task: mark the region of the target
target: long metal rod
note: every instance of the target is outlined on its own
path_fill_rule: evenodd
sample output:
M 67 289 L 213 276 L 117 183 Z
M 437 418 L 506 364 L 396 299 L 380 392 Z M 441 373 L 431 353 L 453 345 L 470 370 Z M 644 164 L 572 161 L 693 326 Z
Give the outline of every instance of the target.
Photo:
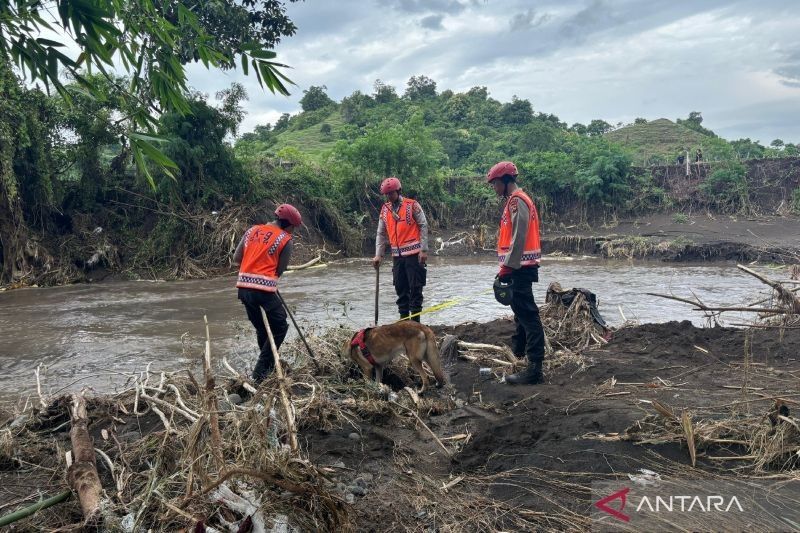
M 292 313 L 279 291 L 276 291 L 276 293 L 293 324 L 300 337 L 306 348 L 317 370 L 321 370 L 319 364 L 313 351 L 307 341 L 302 331 L 299 327 Z

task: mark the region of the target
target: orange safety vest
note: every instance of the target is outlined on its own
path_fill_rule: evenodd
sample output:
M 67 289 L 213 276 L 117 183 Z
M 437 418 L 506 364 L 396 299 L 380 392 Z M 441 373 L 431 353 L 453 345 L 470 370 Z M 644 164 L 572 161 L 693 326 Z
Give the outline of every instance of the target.
M 502 266 L 510 249 L 513 233 L 511 214 L 517 210 L 517 202 L 522 201 L 528 206 L 530 216 L 526 240 L 521 259 L 521 267 L 539 265 L 541 254 L 540 236 L 538 214 L 534 203 L 524 191 L 517 189 L 511 195 L 505 205 L 500 224 L 497 247 L 498 262 Z
M 274 224 L 254 225 L 246 232 L 243 257 L 240 266 L 236 287 L 252 289 L 268 292 L 276 292 L 278 277 L 277 271 L 279 262 L 280 253 L 293 236 Z
M 399 209 L 397 214 L 393 213 L 391 202 L 386 202 L 382 208 L 380 216 L 384 222 L 388 234 L 393 256 L 397 257 L 417 254 L 421 251 L 420 230 L 413 216 L 413 212 L 417 202 L 412 199 L 404 198 Z

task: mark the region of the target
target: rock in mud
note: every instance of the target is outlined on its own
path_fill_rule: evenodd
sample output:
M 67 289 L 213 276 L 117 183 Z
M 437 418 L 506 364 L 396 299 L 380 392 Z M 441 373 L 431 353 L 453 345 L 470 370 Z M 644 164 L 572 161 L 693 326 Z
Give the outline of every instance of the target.
M 355 484 L 348 487 L 347 490 L 351 493 L 357 496 L 365 496 L 367 493 L 367 489 L 356 484 Z
M 361 436 L 357 433 L 355 432 L 353 432 L 348 435 L 348 438 L 352 440 L 357 441 L 361 440 Z
M 243 401 L 242 397 L 238 394 L 234 393 L 232 393 L 228 395 L 228 400 L 231 404 L 235 405 L 239 405 L 244 402 Z

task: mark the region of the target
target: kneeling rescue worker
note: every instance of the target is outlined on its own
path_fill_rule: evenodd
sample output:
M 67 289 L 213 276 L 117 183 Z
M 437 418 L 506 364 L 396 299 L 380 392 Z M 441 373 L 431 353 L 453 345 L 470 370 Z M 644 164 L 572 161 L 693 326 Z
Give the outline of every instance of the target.
M 499 196 L 507 198 L 500 223 L 497 247 L 499 266 L 497 280 L 509 288 L 511 293 L 510 302 L 517 328 L 512 338 L 512 350 L 517 357 L 527 356 L 528 365 L 524 370 L 506 377 L 508 384 L 537 384 L 543 382 L 542 367 L 545 349 L 544 333 L 538 309 L 533 297 L 532 282 L 538 282 L 538 271 L 541 254 L 539 223 L 536 207 L 531 199 L 517 184 L 518 170 L 513 162 L 499 162 L 488 171 L 487 180 Z
M 292 232 L 302 224 L 302 216 L 296 208 L 288 204 L 281 204 L 275 211 L 275 219 L 272 223 L 256 225 L 247 230 L 238 245 L 233 258 L 234 264 L 240 265 L 237 282 L 238 296 L 245 308 L 249 319 L 255 328 L 260 354 L 252 375 L 254 381 L 259 384 L 273 371 L 278 354 L 272 352 L 261 310 L 264 310 L 275 341 L 276 349 L 280 348 L 288 330 L 287 316 L 280 299 L 276 293 L 278 279 L 288 267 L 292 251 Z
M 401 196 L 401 181 L 395 177 L 390 177 L 383 180 L 380 187 L 380 192 L 385 195 L 387 201 L 381 209 L 376 238 L 376 252 L 372 263 L 377 270 L 380 266 L 387 239 L 390 244 L 393 258 L 393 283 L 396 291 L 398 308 L 401 319 L 411 316 L 411 320 L 420 321 L 418 313 L 422 310 L 423 298 L 423 288 L 426 284 L 427 272 L 426 268 L 428 247 L 428 229 L 426 217 L 419 203 L 415 200 Z

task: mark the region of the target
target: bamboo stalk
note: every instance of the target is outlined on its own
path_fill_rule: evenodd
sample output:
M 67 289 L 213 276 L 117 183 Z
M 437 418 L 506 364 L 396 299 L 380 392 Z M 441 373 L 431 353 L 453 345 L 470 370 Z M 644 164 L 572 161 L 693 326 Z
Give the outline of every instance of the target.
M 0 517 L 0 527 L 6 526 L 29 516 L 41 510 L 51 507 L 68 499 L 72 494 L 72 490 L 67 490 L 45 500 L 42 500 L 28 507 L 15 511 L 4 516 Z
M 280 394 L 289 436 L 289 442 L 292 452 L 296 453 L 298 450 L 298 445 L 296 433 L 296 427 L 292 410 L 286 386 L 285 376 L 282 367 L 272 331 L 269 324 L 268 318 L 263 308 L 261 310 L 263 319 L 274 358 L 275 368 L 279 381 Z

